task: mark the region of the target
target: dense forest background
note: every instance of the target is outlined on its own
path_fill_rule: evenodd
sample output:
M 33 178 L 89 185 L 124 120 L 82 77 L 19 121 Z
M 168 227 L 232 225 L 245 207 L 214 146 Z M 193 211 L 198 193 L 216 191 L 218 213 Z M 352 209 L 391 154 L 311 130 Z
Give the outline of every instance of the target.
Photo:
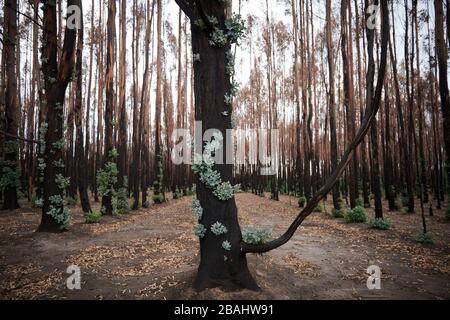
M 174 142 L 171 138 L 174 127 L 193 130 L 194 110 L 192 55 L 189 20 L 173 1 L 125 1 L 112 11 L 111 3 L 82 1 L 83 15 L 82 35 L 72 49 L 77 57 L 70 74 L 60 120 L 64 141 L 61 153 L 64 176 L 71 179 L 65 195 L 74 200 L 77 196 L 77 187 L 81 182 L 99 201 L 98 172 L 105 164 L 105 147 L 117 150 L 118 190 L 134 197 L 133 207 L 150 204 L 147 194 L 161 171 L 163 188 L 177 195 L 186 194 L 195 182 L 188 166 L 174 166 L 170 160 Z M 341 4 L 334 2 L 331 14 L 331 43 L 327 43 L 325 24 L 325 2 L 254 1 L 234 4 L 234 10 L 241 13 L 247 27 L 245 37 L 234 51 L 236 58 L 235 81 L 241 84 L 234 101 L 234 120 L 238 129 L 280 129 L 279 169 L 275 178 L 257 176 L 258 164 L 235 166 L 235 178 L 246 190 L 261 194 L 268 189 L 276 200 L 278 192 L 296 194 L 304 204 L 320 186 L 358 127 L 365 109 L 367 58 L 363 1 L 350 1 L 341 19 Z M 391 1 L 391 30 L 389 66 L 381 109 L 370 135 L 358 149 L 352 162 L 335 191 L 354 208 L 357 204 L 369 206 L 371 198 L 387 197 L 391 209 L 403 205 L 410 212 L 417 210 L 413 200 L 422 186 L 424 204 L 433 196 L 440 208 L 447 189 L 442 115 L 440 106 L 438 66 L 436 55 L 434 3 L 417 1 Z M 11 33 L 15 40 L 7 38 L 6 5 L 3 18 L 1 107 L 2 111 L 2 131 L 20 137 L 17 153 L 18 168 L 16 176 L 4 172 L 3 180 L 15 179 L 18 194 L 40 204 L 42 184 L 39 142 L 42 142 L 46 118 L 44 60 L 41 50 L 45 47 L 42 33 L 43 15 L 38 1 L 19 1 L 11 17 L 17 25 Z M 63 49 L 65 6 L 57 0 L 57 58 Z M 3 181 L 4 208 L 13 207 L 17 204 L 5 190 L 10 181 Z M 13 105 L 5 109 L 8 81 L 12 84 Z M 330 108 L 330 74 L 329 63 L 333 64 L 333 108 Z M 9 61 L 8 44 L 16 52 Z M 8 135 L 1 134 L 2 145 L 8 142 Z M 330 61 L 327 52 L 330 47 L 333 51 Z M 343 43 L 343 32 L 347 33 L 347 42 Z M 347 61 L 343 66 L 342 49 Z M 9 79 L 9 73 L 13 73 L 16 79 Z
M 5 219 L 0 226 L 8 231 L 25 220 L 39 232 L 29 236 L 47 243 L 41 234 L 54 233 L 66 242 L 74 235 L 63 231 L 78 231 L 91 223 L 109 228 L 111 223 L 121 224 L 127 213 L 150 214 L 140 222 L 132 221 L 133 227 L 156 235 L 160 224 L 179 217 L 182 221 L 166 231 L 169 243 L 184 226 L 186 206 L 194 213 L 194 240 L 200 239 L 200 262 L 193 286 L 199 290 L 218 286 L 230 289 L 260 289 L 247 266 L 247 253 L 268 253 L 298 238 L 297 230 L 307 218 L 329 227 L 328 241 L 339 224 L 311 214 L 325 212 L 324 217 L 349 223 L 368 223 L 370 229 L 385 232 L 389 244 L 413 253 L 407 234 L 420 229 L 414 240 L 424 245 L 438 243 L 432 269 L 447 272 L 440 264 L 448 255 L 448 238 L 442 235 L 450 218 L 448 206 L 450 163 L 450 101 L 448 81 L 448 50 L 450 42 L 450 1 L 386 0 L 299 1 L 159 0 L 108 1 L 88 0 L 2 0 L 0 55 L 0 199 Z M 191 154 L 177 148 L 191 143 L 178 136 L 180 128 L 192 136 L 214 128 L 218 131 L 202 143 L 203 158 L 178 164 L 173 158 L 191 159 Z M 241 230 L 241 219 L 248 217 L 247 201 L 251 203 L 265 229 L 252 227 Z M 243 151 L 245 156 L 232 164 L 216 162 L 221 150 Z M 278 238 L 273 238 L 270 222 L 279 223 L 280 218 L 288 231 L 277 230 Z M 34 216 L 28 221 L 21 210 L 40 212 L 38 227 Z M 233 129 L 234 144 L 224 138 L 228 129 Z M 168 211 L 159 219 L 149 222 L 158 211 Z M 16 233 L 7 231 L 0 239 L 14 238 Z M 262 174 L 269 165 L 275 168 L 271 175 Z M 166 256 L 158 266 L 170 266 Z M 292 216 L 292 198 L 298 213 Z M 254 157 L 256 140 L 260 158 Z M 124 243 L 135 241 L 122 234 Z M 174 252 L 189 251 L 178 245 Z M 393 218 L 398 224 L 390 234 Z M 359 230 L 358 237 L 371 232 Z M 362 245 L 379 245 L 376 240 Z M 261 155 L 272 158 L 267 164 Z M 276 140 L 268 132 L 278 132 Z M 18 219 L 7 220 L 17 212 Z

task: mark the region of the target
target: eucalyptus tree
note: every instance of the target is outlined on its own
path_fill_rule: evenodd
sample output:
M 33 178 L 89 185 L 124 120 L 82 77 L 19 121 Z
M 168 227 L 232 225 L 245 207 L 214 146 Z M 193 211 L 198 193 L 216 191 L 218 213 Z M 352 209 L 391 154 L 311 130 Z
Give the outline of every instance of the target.
M 202 122 L 202 135 L 212 129 L 217 131 L 202 147 L 203 156 L 197 156 L 192 169 L 197 176 L 197 198 L 192 205 L 199 222 L 193 229 L 200 239 L 200 264 L 194 286 L 199 290 L 210 287 L 240 288 L 257 289 L 258 287 L 248 268 L 246 255 L 250 253 L 264 253 L 278 248 L 288 242 L 305 219 L 311 214 L 318 204 L 332 189 L 350 161 L 352 155 L 367 133 L 379 109 L 384 83 L 389 35 L 389 23 L 388 0 L 381 0 L 382 23 L 381 51 L 377 85 L 371 102 L 367 108 L 360 128 L 351 140 L 340 161 L 324 184 L 313 196 L 304 209 L 300 212 L 286 232 L 276 239 L 269 241 L 267 232 L 263 230 L 249 230 L 241 231 L 234 194 L 238 187 L 232 185 L 232 165 L 218 163 L 216 151 L 227 148 L 226 131 L 232 128 L 233 118 L 233 95 L 236 91 L 235 85 L 232 81 L 234 57 L 231 53 L 231 45 L 238 42 L 244 31 L 243 23 L 239 16 L 232 15 L 229 1 L 175 0 L 180 7 L 189 18 L 191 23 L 192 43 L 194 63 L 195 119 Z
M 77 36 L 77 28 L 72 24 L 66 23 L 63 45 L 58 59 L 58 33 L 57 10 L 53 0 L 45 0 L 43 4 L 43 29 L 42 40 L 44 44 L 42 48 L 41 68 L 44 79 L 44 96 L 47 113 L 45 123 L 41 125 L 41 133 L 45 138 L 45 149 L 44 158 L 39 162 L 43 168 L 43 198 L 42 219 L 38 231 L 51 232 L 58 232 L 67 228 L 70 221 L 70 211 L 64 207 L 63 195 L 70 182 L 64 175 L 63 151 L 65 146 L 63 123 L 65 95 L 68 85 L 72 78 L 72 74 L 75 66 L 75 56 Z M 76 6 L 80 9 L 79 0 L 67 0 L 67 8 Z M 73 19 L 72 15 L 68 14 L 67 19 Z

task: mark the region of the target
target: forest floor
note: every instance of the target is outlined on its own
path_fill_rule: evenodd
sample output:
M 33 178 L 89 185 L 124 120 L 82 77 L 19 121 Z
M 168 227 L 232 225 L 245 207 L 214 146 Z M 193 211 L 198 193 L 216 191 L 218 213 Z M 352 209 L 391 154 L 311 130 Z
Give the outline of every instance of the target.
M 213 289 L 198 293 L 191 288 L 198 264 L 198 240 L 192 233 L 194 219 L 190 209 L 192 198 L 188 197 L 118 217 L 105 217 L 100 224 L 86 225 L 80 207 L 72 207 L 73 222 L 69 231 L 62 234 L 44 234 L 35 232 L 40 220 L 40 211 L 26 207 L 12 212 L 0 212 L 0 299 L 295 299 L 450 299 L 450 223 L 445 223 L 443 211 L 435 210 L 435 217 L 427 217 L 428 226 L 435 240 L 435 245 L 420 245 L 414 239 L 421 229 L 421 214 L 385 213 L 394 226 L 388 231 L 371 230 L 366 224 L 348 224 L 330 216 L 331 203 L 326 204 L 326 213 L 315 213 L 307 219 L 290 242 L 282 248 L 261 256 L 249 255 L 249 267 L 261 288 L 260 292 L 243 291 L 231 293 Z M 281 234 L 290 224 L 299 211 L 296 198 L 284 196 L 277 202 L 250 194 L 238 194 L 236 197 L 242 226 L 272 227 L 274 236 Z M 81 290 L 69 291 L 66 286 L 68 265 L 78 265 L 81 269 Z M 368 290 L 366 284 L 368 275 L 365 270 L 373 264 L 382 269 L 381 290 Z

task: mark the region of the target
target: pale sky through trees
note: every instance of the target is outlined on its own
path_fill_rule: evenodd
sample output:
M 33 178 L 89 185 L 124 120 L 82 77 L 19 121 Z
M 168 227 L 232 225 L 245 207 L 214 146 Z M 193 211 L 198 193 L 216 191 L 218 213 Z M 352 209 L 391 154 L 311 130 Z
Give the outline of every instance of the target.
M 250 45 L 253 46 L 253 59 L 260 57 L 263 65 L 267 63 L 264 57 L 261 35 L 266 22 L 266 0 L 248 0 L 241 2 L 241 15 L 246 22 L 250 15 L 255 21 L 253 37 L 247 36 L 241 41 L 241 45 L 236 49 L 236 79 L 243 87 L 248 83 L 253 62 L 250 61 Z M 177 39 L 178 35 L 178 15 L 179 9 L 174 0 L 163 0 L 164 8 L 163 26 L 164 30 L 164 36 L 163 40 L 166 53 L 166 75 L 175 80 L 177 73 L 177 58 L 169 48 L 169 37 L 166 26 L 170 25 L 173 36 Z M 269 1 L 269 16 L 272 24 L 283 24 L 290 37 L 292 30 L 292 19 L 290 11 L 290 1 Z M 402 2 L 394 3 L 396 21 L 397 53 L 399 64 L 399 69 L 402 70 L 404 51 L 404 6 Z M 313 2 L 314 26 L 316 48 L 319 44 L 320 38 L 323 34 L 325 23 L 325 1 L 321 0 Z M 129 94 L 131 83 L 131 53 L 132 29 L 131 22 L 133 1 L 128 1 L 127 8 L 128 29 L 127 34 L 127 91 Z M 87 68 L 90 25 L 91 0 L 83 0 L 85 48 L 84 53 L 84 68 Z M 292 73 L 293 40 L 288 38 L 284 55 L 284 60 L 277 62 L 277 69 L 286 75 Z M 428 66 L 426 47 L 427 26 L 422 22 L 421 35 L 421 57 L 422 73 L 427 72 Z M 151 88 L 150 121 L 154 120 L 155 94 L 155 85 L 156 77 L 152 78 Z M 27 39 L 31 39 L 31 29 L 27 28 L 28 33 L 23 35 L 21 43 L 22 51 L 31 54 Z M 333 1 L 333 8 L 334 15 L 339 29 L 339 1 Z M 150 53 L 151 59 L 155 71 L 156 51 L 156 42 L 154 41 Z M 335 44 L 335 51 L 339 49 L 337 45 L 340 40 L 340 32 L 333 33 Z M 142 44 L 139 65 L 140 75 L 143 71 L 143 46 Z M 434 27 L 434 7 L 429 3 L 431 23 Z M 22 95 L 26 94 L 25 73 L 22 73 Z M 22 12 L 29 12 L 29 5 L 25 2 L 20 2 Z M 427 3 L 419 0 L 419 12 L 427 9 Z M 117 10 L 116 22 L 117 42 L 119 33 L 119 10 Z M 236 14 L 239 10 L 239 0 L 233 0 L 233 9 Z M 29 61 L 22 57 L 21 64 L 25 68 L 30 68 Z M 98 21 L 98 1 L 95 1 L 95 20 Z M 336 66 L 339 75 L 341 66 L 339 53 Z M 107 11 L 106 5 L 103 14 L 103 23 L 106 24 Z M 316 53 L 315 57 L 318 65 L 323 57 Z M 127 105 L 130 109 L 131 101 L 131 95 L 127 94 Z M 156 24 L 153 20 L 153 36 L 156 37 Z M 141 30 L 141 44 L 144 42 L 144 30 Z M 173 92 L 176 92 L 176 81 L 172 81 Z M 237 113 L 244 116 L 239 107 L 236 105 Z M 21 22 L 27 19 L 22 16 L 18 16 Z M 191 50 L 189 46 L 189 58 L 191 62 Z M 140 87 L 142 77 L 137 80 Z M 279 61 L 280 56 L 277 51 L 276 56 Z M 281 106 L 289 109 L 293 106 Z M 145 5 L 145 1 L 137 2 Z M 188 24 L 188 39 L 190 33 Z M 94 60 L 94 75 L 96 64 Z M 190 76 L 188 90 L 190 90 Z M 356 60 L 356 53 L 353 58 Z M 189 65 L 189 75 L 191 70 Z

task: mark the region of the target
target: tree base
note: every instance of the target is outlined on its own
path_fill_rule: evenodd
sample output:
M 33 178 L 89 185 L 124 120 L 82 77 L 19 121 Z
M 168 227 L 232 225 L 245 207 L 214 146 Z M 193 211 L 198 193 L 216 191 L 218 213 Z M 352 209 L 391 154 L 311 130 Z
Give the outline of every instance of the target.
M 249 271 L 245 257 L 243 257 L 241 261 L 238 262 L 239 266 L 239 271 L 236 273 L 231 270 L 235 270 L 236 265 L 225 268 L 219 271 L 215 268 L 208 268 L 208 266 L 200 266 L 193 285 L 194 289 L 198 292 L 205 290 L 205 289 L 220 288 L 225 291 L 230 292 L 243 290 L 262 291 Z
M 66 230 L 61 228 L 61 226 L 54 221 L 51 217 L 45 214 L 44 214 L 42 218 L 41 222 L 36 232 L 43 233 L 52 233 L 56 234 L 65 232 Z
M 41 224 L 36 231 L 36 232 L 41 233 L 51 233 L 56 234 L 63 233 L 68 230 L 62 229 L 58 226 L 53 226 L 45 225 Z

